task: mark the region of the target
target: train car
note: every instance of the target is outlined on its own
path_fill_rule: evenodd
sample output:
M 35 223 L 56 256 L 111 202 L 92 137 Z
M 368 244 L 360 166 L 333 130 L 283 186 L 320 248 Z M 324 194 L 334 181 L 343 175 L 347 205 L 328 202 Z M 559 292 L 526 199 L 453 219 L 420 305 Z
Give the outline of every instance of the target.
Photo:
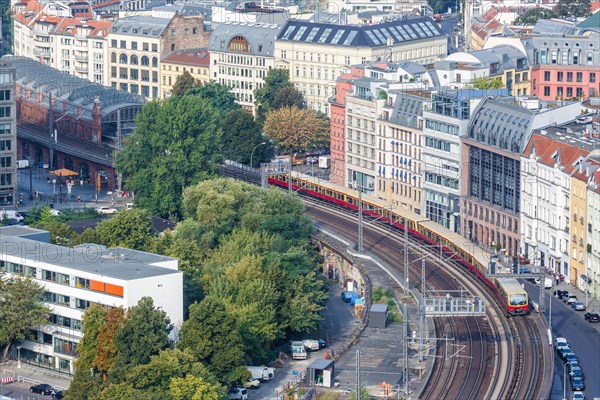
M 530 312 L 527 292 L 523 288 L 521 284 L 515 278 L 496 278 L 495 281 L 497 288 L 506 306 L 506 310 L 509 315 L 526 315 Z
M 496 285 L 485 276 L 490 260 L 489 253 L 467 239 L 419 214 L 412 212 L 401 207 L 393 206 L 383 200 L 364 194 L 362 198 L 364 214 L 389 224 L 403 231 L 405 223 L 410 234 L 417 237 L 427 244 L 434 247 L 433 252 L 438 251 L 447 258 L 453 258 L 469 269 L 489 286 L 500 298 L 504 298 L 499 292 Z M 293 172 L 292 178 L 292 190 L 357 211 L 358 207 L 358 191 Z M 270 183 L 284 188 L 288 187 L 288 174 L 280 174 L 269 177 Z

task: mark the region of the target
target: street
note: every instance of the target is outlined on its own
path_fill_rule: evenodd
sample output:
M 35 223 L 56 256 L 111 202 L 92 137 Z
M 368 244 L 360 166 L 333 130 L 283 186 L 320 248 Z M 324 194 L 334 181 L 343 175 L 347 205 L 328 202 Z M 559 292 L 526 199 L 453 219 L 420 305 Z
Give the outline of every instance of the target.
M 546 305 L 545 315 L 548 320 L 550 313 L 550 300 L 552 304 L 552 331 L 554 337 L 565 337 L 568 341 L 572 350 L 578 357 L 585 376 L 586 388 L 584 392 L 587 399 L 593 399 L 600 396 L 600 339 L 600 324 L 589 324 L 583 317 L 584 312 L 576 312 L 568 305 L 553 296 L 556 286 L 551 289 L 545 289 L 546 295 L 545 299 Z M 551 399 L 563 399 L 564 362 L 557 356 L 555 360 L 555 378 L 552 391 Z M 525 288 L 529 294 L 531 300 L 537 303 L 539 298 L 539 288 L 526 281 Z M 559 289 L 574 291 L 573 287 L 561 282 Z M 567 398 L 571 399 L 571 393 L 568 376 L 567 379 Z M 584 301 L 584 297 L 578 296 L 580 300 Z M 598 306 L 593 311 L 598 312 Z

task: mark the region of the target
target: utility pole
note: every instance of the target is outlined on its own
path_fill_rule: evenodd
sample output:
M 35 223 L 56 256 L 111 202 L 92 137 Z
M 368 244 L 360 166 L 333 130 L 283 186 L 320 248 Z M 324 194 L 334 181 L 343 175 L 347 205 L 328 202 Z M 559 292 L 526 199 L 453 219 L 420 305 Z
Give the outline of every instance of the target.
M 54 115 L 52 98 L 52 94 L 50 92 L 48 95 L 49 102 L 48 113 L 48 123 L 50 140 L 49 153 L 49 169 L 54 171 L 54 153 L 56 141 L 55 137 L 56 133 L 54 130 Z
M 356 400 L 361 400 L 361 393 L 360 388 L 361 390 L 360 379 L 360 350 L 356 350 Z
M 408 373 L 409 375 L 408 362 L 408 326 L 407 307 L 406 302 L 403 306 L 403 316 L 404 314 L 403 323 L 403 333 L 404 337 L 403 356 L 403 379 L 404 393 L 407 395 L 409 392 L 408 386 L 409 378 Z
M 117 121 L 116 142 L 116 149 L 117 153 L 121 152 L 122 148 L 122 140 L 121 119 L 121 115 L 120 111 L 122 110 L 117 110 Z M 119 192 L 122 190 L 122 174 L 119 172 L 117 175 L 117 188 Z M 114 165 L 114 160 L 113 163 Z
M 405 289 L 408 294 L 409 288 L 409 269 L 408 248 L 408 233 L 407 220 L 408 219 L 404 218 L 404 274 L 406 287 Z
M 364 253 L 364 248 L 363 225 L 363 212 L 362 191 L 362 187 L 358 186 L 358 240 L 357 249 L 359 253 Z
M 421 363 L 424 359 L 423 350 L 424 352 L 424 337 L 425 315 L 424 303 L 425 301 L 425 261 L 424 258 L 421 262 L 422 276 L 420 301 L 419 302 L 419 360 Z

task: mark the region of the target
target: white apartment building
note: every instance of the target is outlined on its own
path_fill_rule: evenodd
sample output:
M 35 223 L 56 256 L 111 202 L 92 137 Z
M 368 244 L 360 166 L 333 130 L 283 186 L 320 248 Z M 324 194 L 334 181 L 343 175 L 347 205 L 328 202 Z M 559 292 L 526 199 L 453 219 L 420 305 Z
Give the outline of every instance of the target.
M 35 338 L 22 342 L 19 356 L 21 361 L 71 373 L 77 354 L 76 347 L 82 336 L 82 313 L 94 303 L 115 307 L 129 308 L 136 305 L 142 297 L 152 297 L 155 307 L 164 310 L 175 327 L 183 322 L 183 283 L 182 272 L 178 270 L 178 259 L 122 248 L 108 248 L 97 245 L 86 245 L 76 248 L 71 248 L 49 244 L 49 233 L 27 227 L 14 227 L 0 228 L 0 273 L 30 277 L 45 288 L 44 301 L 50 309 L 49 317 L 50 325 L 35 328 Z
M 18 200 L 15 190 L 17 187 L 17 173 L 16 169 L 17 153 L 16 121 L 15 68 L 9 63 L 0 60 L 0 205 L 5 206 L 14 206 Z
M 95 20 L 82 17 L 75 17 L 75 10 L 64 4 L 54 2 L 44 5 L 35 1 L 31 1 L 25 5 L 17 7 L 14 17 L 15 55 L 27 57 L 41 62 L 80 78 L 86 79 L 99 84 L 108 85 L 109 80 L 106 69 L 107 53 L 106 37 L 112 22 Z
M 274 43 L 281 26 L 274 24 L 235 22 L 227 22 L 218 25 L 212 33 L 208 48 L 211 60 L 210 71 L 210 79 L 224 85 L 228 86 L 239 104 L 249 112 L 255 113 L 254 98 L 254 91 L 264 86 L 264 79 L 270 69 L 274 67 Z
M 344 68 L 351 65 L 364 64 L 370 61 L 389 61 L 393 62 L 412 61 L 423 64 L 433 62 L 447 54 L 447 39 L 430 18 L 421 17 L 394 20 L 377 24 L 357 26 L 348 25 L 317 23 L 300 20 L 289 20 L 280 32 L 275 43 L 275 66 L 286 68 L 290 71 L 290 79 L 303 94 L 308 106 L 315 110 L 329 114 L 328 100 L 335 92 L 335 82 Z
M 588 183 L 587 198 L 587 215 L 589 227 L 587 238 L 587 243 L 589 248 L 587 262 L 587 270 L 588 284 L 587 288 L 593 297 L 600 300 L 600 170 L 596 170 Z M 597 161 L 600 161 L 600 154 L 593 155 Z

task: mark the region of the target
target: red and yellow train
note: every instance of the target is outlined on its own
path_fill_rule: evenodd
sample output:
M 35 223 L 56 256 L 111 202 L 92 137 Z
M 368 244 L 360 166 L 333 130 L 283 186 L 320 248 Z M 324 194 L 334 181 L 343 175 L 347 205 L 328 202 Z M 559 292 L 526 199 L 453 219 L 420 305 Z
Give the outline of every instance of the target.
M 397 208 L 390 209 L 390 205 L 372 196 L 362 194 L 362 206 L 364 214 L 386 222 L 402 230 L 405 224 L 409 233 L 429 245 L 440 246 L 443 253 L 447 256 L 452 257 L 474 273 L 480 279 L 493 289 L 506 306 L 509 313 L 513 314 L 507 298 L 493 282 L 485 276 L 490 260 L 490 256 L 488 252 L 463 237 L 423 216 L 402 208 Z M 324 181 L 318 181 L 314 178 L 302 176 L 297 176 L 292 176 L 292 190 L 357 211 L 358 207 L 358 191 L 349 189 Z M 284 188 L 288 188 L 288 174 L 283 174 L 269 176 L 269 183 Z M 528 305 L 524 306 L 528 311 Z

